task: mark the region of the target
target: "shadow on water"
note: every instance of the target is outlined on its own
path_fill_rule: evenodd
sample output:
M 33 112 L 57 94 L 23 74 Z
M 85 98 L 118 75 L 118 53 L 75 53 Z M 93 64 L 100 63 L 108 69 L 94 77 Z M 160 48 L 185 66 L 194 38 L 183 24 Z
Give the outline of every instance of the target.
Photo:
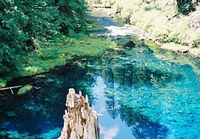
M 99 118 L 101 129 L 101 138 L 112 139 L 134 138 L 138 139 L 177 138 L 198 138 L 200 134 L 200 109 L 199 105 L 200 99 L 200 76 L 198 72 L 200 63 L 198 60 L 185 56 L 179 56 L 175 53 L 154 48 L 150 48 L 135 38 L 129 36 L 127 41 L 127 38 L 115 39 L 118 46 L 116 50 L 109 50 L 104 53 L 101 58 L 90 58 L 78 59 L 69 64 L 51 71 L 51 72 L 31 77 L 13 79 L 7 86 L 11 86 L 32 83 L 33 86 L 41 88 L 32 90 L 28 96 L 17 97 L 9 92 L 4 92 L 2 94 L 9 93 L 3 97 L 0 97 L 0 138 L 4 139 L 11 138 L 20 138 L 53 139 L 59 136 L 63 123 L 62 117 L 65 109 L 65 99 L 68 88 L 74 87 L 77 91 L 81 90 L 84 95 L 89 95 L 90 104 L 95 106 L 98 113 L 102 113 L 104 116 Z M 123 42 L 131 42 L 131 46 Z M 163 53 L 166 57 L 160 57 Z
M 63 125 L 63 121 L 62 117 L 64 113 L 65 107 L 64 105 L 65 103 L 66 94 L 69 88 L 73 87 L 77 91 L 81 90 L 84 95 L 88 94 L 91 105 L 94 98 L 90 89 L 94 80 L 92 76 L 88 73 L 92 72 L 90 67 L 85 68 L 84 65 L 86 64 L 79 65 L 75 63 L 66 65 L 66 67 L 61 67 L 46 74 L 23 78 L 14 79 L 13 81 L 9 83 L 9 86 L 16 85 L 31 83 L 34 87 L 41 88 L 32 90 L 29 95 L 19 96 L 15 95 L 11 95 L 9 91 L 4 93 L 9 93 L 5 97 L 1 97 L 0 106 L 0 114 L 1 116 L 0 121 L 1 125 L 0 132 L 0 138 L 20 138 L 24 137 L 29 138 L 56 138 L 59 136 L 61 129 Z M 18 92 L 14 89 L 14 93 Z
M 31 95 L 20 97 L 16 97 L 12 95 L 7 95 L 1 99 L 0 120 L 1 125 L 0 134 L 0 138 L 20 138 L 24 137 L 35 138 L 58 138 L 63 124 L 62 115 L 64 114 L 66 93 L 69 87 L 73 87 L 77 91 L 81 90 L 84 95 L 89 95 L 90 103 L 98 107 L 96 110 L 104 115 L 99 121 L 104 130 L 113 125 L 118 124 L 118 128 L 116 128 L 116 135 L 112 138 L 152 138 L 195 137 L 199 136 L 195 132 L 199 133 L 198 115 L 200 114 L 198 104 L 200 99 L 198 95 L 200 83 L 200 78 L 189 65 L 180 65 L 169 61 L 155 58 L 153 51 L 143 44 L 140 43 L 129 49 L 123 46 L 116 50 L 109 50 L 104 53 L 101 58 L 88 58 L 74 61 L 64 67 L 57 68 L 49 73 L 26 78 L 16 79 L 9 83 L 9 86 L 30 83 L 37 87 L 42 88 L 32 90 Z M 105 139 L 109 132 L 102 130 L 102 135 Z M 191 130 L 191 134 L 187 134 L 187 130 Z

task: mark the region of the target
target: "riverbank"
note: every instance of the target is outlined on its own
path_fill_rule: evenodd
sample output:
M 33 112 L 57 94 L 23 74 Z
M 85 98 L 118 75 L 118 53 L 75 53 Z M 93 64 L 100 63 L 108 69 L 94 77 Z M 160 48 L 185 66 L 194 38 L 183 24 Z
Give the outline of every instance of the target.
M 105 50 L 110 49 L 115 47 L 115 44 L 111 41 L 102 37 L 94 36 L 96 35 L 91 35 L 77 34 L 75 37 L 71 38 L 67 37 L 63 35 L 54 37 L 54 41 L 49 47 L 45 48 L 41 48 L 24 57 L 17 62 L 19 62 L 21 66 L 20 70 L 6 76 L 0 78 L 0 87 L 5 87 L 7 82 L 14 78 L 20 77 L 31 76 L 42 73 L 47 72 L 52 69 L 57 67 L 58 66 L 63 66 L 67 63 L 72 61 L 74 59 L 78 58 L 97 57 L 101 56 Z
M 124 1 L 120 2 L 110 3 L 111 8 L 94 8 L 100 10 L 105 10 L 108 16 L 112 18 L 124 18 L 124 23 L 126 24 L 124 27 L 130 30 L 135 30 L 135 34 L 142 40 L 151 40 L 155 42 L 160 48 L 169 50 L 174 51 L 178 53 L 187 53 L 195 57 L 200 57 L 200 25 L 200 19 L 199 21 L 200 16 L 199 12 L 200 6 L 196 6 L 196 11 L 193 11 L 187 15 L 182 14 L 177 12 L 174 8 L 173 3 L 170 3 L 164 8 L 161 7 L 162 4 L 147 3 L 131 1 L 127 2 L 124 6 Z M 128 5 L 136 5 L 131 7 Z
M 63 35 L 55 36 L 53 43 L 50 43 L 51 47 L 45 48 L 46 47 L 41 48 L 34 52 L 33 52 L 27 56 L 24 56 L 23 59 L 17 60 L 21 66 L 20 71 L 14 72 L 11 74 L 0 78 L 0 87 L 6 86 L 6 82 L 16 77 L 29 76 L 42 73 L 47 72 L 51 69 L 57 66 L 62 66 L 77 57 L 99 56 L 107 49 L 114 48 L 115 44 L 111 41 L 105 38 L 100 37 L 92 33 L 88 35 L 78 34 L 73 38 L 69 38 Z M 100 31 L 106 28 L 108 33 L 112 36 L 116 35 L 120 35 L 119 33 L 127 35 L 136 35 L 139 39 L 143 41 L 148 45 L 152 45 L 153 41 L 157 47 L 177 52 L 178 53 L 189 54 L 196 57 L 200 58 L 200 48 L 191 48 L 187 46 L 179 45 L 172 42 L 170 43 L 163 43 L 158 40 L 151 34 L 134 25 L 126 24 L 117 31 L 119 32 L 114 32 L 112 27 L 111 28 L 107 27 L 98 26 L 91 24 L 85 31 Z M 115 16 L 113 16 L 112 10 L 107 8 L 106 9 L 102 8 L 94 8 L 100 11 L 104 10 L 108 13 L 104 17 L 118 18 L 119 15 L 115 14 Z
M 163 59 L 179 64 L 186 65 L 190 65 L 195 71 L 195 72 L 199 74 L 200 72 L 199 68 L 200 68 L 198 63 L 199 60 L 200 59 L 188 52 L 188 47 L 180 46 L 182 45 L 173 44 L 161 43 L 157 41 L 150 35 L 146 32 L 134 26 L 125 24 L 124 26 L 123 21 L 125 20 L 118 18 L 111 18 L 107 16 L 107 13 L 109 13 L 109 9 L 95 8 L 90 14 L 97 19 L 94 19 L 99 22 L 97 23 L 103 26 L 107 29 L 106 31 L 94 32 L 92 33 L 97 33 L 94 35 L 103 36 L 109 36 L 115 41 L 118 46 L 127 47 L 129 49 L 130 49 L 136 46 L 142 46 L 145 44 L 154 52 L 154 56 L 158 58 L 159 59 Z M 196 49 L 198 52 L 198 49 L 194 48 L 191 48 L 191 50 L 195 50 Z M 173 47 L 173 45 L 175 45 L 178 47 Z M 120 47 L 116 48 L 120 49 Z M 173 51 L 171 50 L 174 49 Z
M 200 113 L 200 108 L 198 104 L 200 97 L 199 93 L 200 89 L 200 72 L 196 72 L 195 66 L 200 69 L 200 60 L 184 54 L 181 55 L 174 52 L 161 49 L 156 46 L 154 48 L 146 45 L 136 37 L 132 35 L 120 36 L 102 37 L 98 36 L 98 33 L 92 32 L 89 36 L 79 35 L 73 38 L 58 37 L 53 46 L 57 52 L 42 50 L 38 52 L 38 57 L 45 59 L 52 59 L 53 64 L 60 60 L 66 62 L 63 57 L 71 55 L 74 59 L 67 61 L 72 63 L 59 67 L 53 68 L 50 72 L 28 77 L 25 79 L 20 77 L 11 81 L 6 85 L 11 86 L 32 83 L 34 88 L 24 96 L 12 96 L 9 92 L 1 95 L 0 108 L 1 106 L 0 115 L 0 138 L 6 138 L 10 139 L 17 138 L 58 138 L 63 126 L 63 117 L 65 106 L 66 90 L 73 88 L 82 91 L 83 95 L 87 95 L 90 105 L 94 106 L 95 110 L 104 115 L 99 120 L 101 131 L 100 138 L 114 138 L 118 139 L 125 138 L 198 138 L 200 126 L 198 122 Z M 113 26 L 120 31 L 121 35 L 127 33 L 125 29 L 109 18 L 102 16 L 97 12 L 98 17 L 94 16 L 97 22 L 109 23 L 109 26 Z M 106 47 L 110 50 L 100 51 L 103 53 L 90 52 L 102 47 Z M 117 34 L 114 29 L 112 33 L 108 30 L 102 32 Z M 32 62 L 36 62 L 35 57 L 29 57 L 32 58 Z M 65 56 L 58 52 L 63 52 L 65 50 Z M 75 53 L 82 54 L 79 58 Z M 95 44 L 90 50 L 90 44 Z M 83 51 L 88 51 L 87 57 Z M 113 44 L 110 38 L 115 39 Z M 109 131 L 113 135 L 107 134 Z M 49 60 L 48 65 L 49 66 L 51 61 Z M 37 65 L 32 66 L 37 67 Z

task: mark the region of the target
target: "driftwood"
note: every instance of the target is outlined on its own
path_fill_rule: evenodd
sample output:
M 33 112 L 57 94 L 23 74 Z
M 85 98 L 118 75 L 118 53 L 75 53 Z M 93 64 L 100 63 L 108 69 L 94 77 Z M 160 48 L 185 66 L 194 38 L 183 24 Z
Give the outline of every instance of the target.
M 19 88 L 23 86 L 24 85 L 20 85 L 18 86 L 14 86 L 10 87 L 0 88 L 0 91 L 12 89 Z
M 18 86 L 14 86 L 10 87 L 0 88 L 0 91 L 9 90 L 11 91 L 11 94 L 14 94 L 13 90 L 11 89 L 20 88 L 23 86 L 21 85 Z
M 14 86 L 8 87 L 0 88 L 0 91 L 10 90 L 12 95 L 13 93 L 14 95 L 14 93 L 12 89 L 15 89 L 23 87 L 25 85 L 17 85 L 19 86 Z M 33 88 L 35 88 L 37 90 L 41 88 L 42 87 L 37 87 L 33 86 Z
M 79 94 L 76 94 L 74 89 L 70 88 L 67 97 L 66 104 L 67 110 L 65 110 L 65 113 L 63 117 L 64 121 L 64 125 L 59 138 L 57 139 L 100 139 L 99 132 L 98 120 L 98 116 L 100 116 L 94 109 L 90 107 L 88 101 L 88 97 L 84 98 L 81 93 L 80 91 Z

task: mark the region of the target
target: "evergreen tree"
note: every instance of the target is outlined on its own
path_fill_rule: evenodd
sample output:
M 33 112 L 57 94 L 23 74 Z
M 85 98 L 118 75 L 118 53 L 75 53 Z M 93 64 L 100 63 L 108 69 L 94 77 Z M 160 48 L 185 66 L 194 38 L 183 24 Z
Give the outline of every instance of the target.
M 70 35 L 74 33 L 75 32 L 80 32 L 82 28 L 85 24 L 84 19 L 84 14 L 86 9 L 84 0 L 74 0 L 76 1 L 70 0 L 57 0 L 55 4 L 59 6 L 59 11 L 60 11 L 59 15 L 58 20 L 60 24 L 61 29 L 60 30 L 61 32 L 67 34 L 65 35 Z
M 28 16 L 24 15 L 20 8 L 17 7 L 19 6 L 16 6 L 14 1 L 10 1 L 2 0 L 0 2 L 0 50 L 0 56 L 1 54 L 0 61 L 0 76 L 7 74 L 12 71 L 13 71 L 17 70 L 20 66 L 17 61 L 22 54 L 23 56 L 23 52 L 22 50 L 24 49 L 25 43 L 28 39 L 28 35 L 23 31 L 23 29 L 26 25 L 28 22 Z
M 0 55 L 1 53 L 0 62 L 0 77 L 14 71 L 20 70 L 20 65 L 18 61 L 20 57 L 28 55 L 29 52 L 39 48 L 40 47 L 44 47 L 46 43 L 52 36 L 60 31 L 68 35 L 81 31 L 82 26 L 84 26 L 84 20 L 83 18 L 85 10 L 84 0 L 38 0 L 0 0 Z

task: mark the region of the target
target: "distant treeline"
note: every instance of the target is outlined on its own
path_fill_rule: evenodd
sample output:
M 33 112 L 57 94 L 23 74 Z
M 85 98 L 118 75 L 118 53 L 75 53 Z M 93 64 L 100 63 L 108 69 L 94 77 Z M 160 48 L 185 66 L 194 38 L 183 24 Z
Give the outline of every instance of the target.
M 178 45 L 182 45 L 192 47 L 196 47 L 200 48 L 200 9 L 200 5 L 199 0 L 142 0 L 87 0 L 88 4 L 94 5 L 99 4 L 105 7 L 111 7 L 111 11 L 110 15 L 114 17 L 119 16 L 125 19 L 127 23 L 134 25 L 144 30 L 149 33 L 157 40 L 162 43 L 174 43 Z
M 86 9 L 84 0 L 1 0 L 0 3 L 0 77 L 10 73 L 19 69 L 20 67 L 17 60 L 24 56 L 28 56 L 29 52 L 37 50 L 40 47 L 46 47 L 49 45 L 45 45 L 53 36 L 59 33 L 62 33 L 69 36 L 81 31 L 85 24 L 83 17 Z
M 85 0 L 89 3 L 94 4 L 113 4 L 119 0 Z M 200 2 L 199 0 L 175 0 L 176 3 L 178 7 L 182 5 L 188 3 L 193 4 L 195 4 L 193 5 L 198 4 L 198 2 Z M 140 2 L 150 3 L 153 2 L 160 1 L 158 0 L 141 0 Z M 164 0 L 166 1 L 162 1 L 165 2 L 171 2 L 171 0 Z M 122 1 L 124 0 L 120 0 Z

